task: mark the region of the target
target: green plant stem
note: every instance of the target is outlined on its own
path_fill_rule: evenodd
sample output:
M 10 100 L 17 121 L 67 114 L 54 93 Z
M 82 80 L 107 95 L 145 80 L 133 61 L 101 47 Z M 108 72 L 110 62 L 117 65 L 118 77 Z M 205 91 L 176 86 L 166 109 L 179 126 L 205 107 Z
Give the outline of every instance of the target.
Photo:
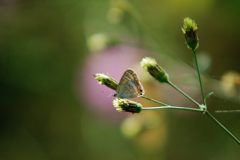
M 143 98 L 150 101 L 163 105 L 167 106 L 168 104 L 162 102 L 158 100 L 153 99 L 145 96 L 140 96 Z
M 206 111 L 206 114 L 214 121 L 223 129 L 224 129 L 224 131 L 234 139 L 236 143 L 240 145 L 240 140 L 235 136 L 234 135 L 233 133 L 232 133 L 220 122 L 208 111 Z
M 167 82 L 167 83 L 179 92 L 183 95 L 188 99 L 194 103 L 198 106 L 199 106 L 201 105 L 190 96 L 183 91 L 173 83 L 170 81 Z
M 214 111 L 217 113 L 240 113 L 240 110 L 216 110 L 218 111 Z
M 191 51 L 193 52 L 195 61 L 197 73 L 200 86 L 202 101 L 202 102 L 205 106 L 206 105 L 205 102 L 204 98 L 205 99 L 203 88 L 202 82 L 201 78 L 200 71 L 197 58 L 196 53 L 196 51 L 194 50 Z
M 182 107 L 180 106 L 173 106 L 167 105 L 169 106 L 164 106 L 150 107 L 144 107 L 141 109 L 146 110 L 150 110 L 165 109 L 171 109 L 184 110 L 189 111 L 202 112 L 202 110 L 197 108 Z

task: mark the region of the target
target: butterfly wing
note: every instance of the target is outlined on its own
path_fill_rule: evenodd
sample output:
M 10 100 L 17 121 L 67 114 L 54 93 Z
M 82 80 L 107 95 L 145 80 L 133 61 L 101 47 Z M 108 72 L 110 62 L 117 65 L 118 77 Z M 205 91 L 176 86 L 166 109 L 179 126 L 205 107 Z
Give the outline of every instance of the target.
M 117 90 L 117 97 L 122 98 L 133 98 L 141 96 L 144 94 L 144 91 L 142 86 L 140 82 L 137 77 L 136 73 L 132 70 L 129 69 L 125 71 L 119 83 Z

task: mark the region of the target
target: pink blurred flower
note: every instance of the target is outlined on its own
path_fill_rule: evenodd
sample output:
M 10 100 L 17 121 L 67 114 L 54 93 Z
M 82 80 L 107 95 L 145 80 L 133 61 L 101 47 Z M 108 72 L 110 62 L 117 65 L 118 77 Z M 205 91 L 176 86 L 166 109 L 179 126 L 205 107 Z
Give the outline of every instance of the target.
M 119 81 L 124 71 L 129 68 L 133 68 L 140 61 L 143 54 L 143 50 L 124 45 L 118 46 L 101 51 L 100 53 L 92 54 L 87 58 L 84 65 L 80 66 L 81 70 L 78 76 L 78 87 L 77 85 L 78 92 L 81 97 L 85 102 L 87 107 L 92 111 L 104 117 L 109 118 L 113 120 L 119 120 L 130 113 L 120 113 L 116 111 L 112 104 L 113 96 L 115 92 L 105 86 L 98 84 L 96 80 L 94 79 L 93 75 L 97 73 L 102 73 L 110 75 L 115 79 Z

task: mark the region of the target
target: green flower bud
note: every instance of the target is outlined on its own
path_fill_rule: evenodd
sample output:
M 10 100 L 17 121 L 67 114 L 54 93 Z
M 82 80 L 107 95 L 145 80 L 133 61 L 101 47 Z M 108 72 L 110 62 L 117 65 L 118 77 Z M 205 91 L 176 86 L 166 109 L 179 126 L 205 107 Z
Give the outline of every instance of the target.
M 188 48 L 192 49 L 194 51 L 198 48 L 199 44 L 199 41 L 197 33 L 198 28 L 196 22 L 190 18 L 189 17 L 185 17 L 187 18 L 184 18 L 183 27 L 182 26 L 182 31 L 185 37 L 185 38 Z
M 104 85 L 114 90 L 118 90 L 117 89 L 118 84 L 116 80 L 115 80 L 111 77 L 104 74 L 99 73 L 94 75 L 95 78 L 99 83 L 100 84 Z
M 143 58 L 141 62 L 141 66 L 147 71 L 148 71 L 151 76 L 152 76 L 157 80 L 162 83 L 165 83 L 169 81 L 169 76 L 163 68 L 158 65 L 155 59 L 148 57 L 144 57 L 146 58 Z
M 141 112 L 143 106 L 141 105 L 143 104 L 137 103 L 137 102 L 126 99 L 117 98 L 113 100 L 113 105 L 116 109 L 117 111 L 122 112 L 122 111 L 126 112 L 137 113 Z

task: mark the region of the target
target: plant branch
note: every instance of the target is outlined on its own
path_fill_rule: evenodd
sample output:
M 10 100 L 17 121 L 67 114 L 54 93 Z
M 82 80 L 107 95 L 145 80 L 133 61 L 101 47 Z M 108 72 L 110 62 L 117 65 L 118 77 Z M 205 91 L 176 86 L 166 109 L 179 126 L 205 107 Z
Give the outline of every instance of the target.
M 179 92 L 183 95 L 188 99 L 194 103 L 198 106 L 199 106 L 201 105 L 190 96 L 183 91 L 173 83 L 170 81 L 167 82 L 167 83 Z
M 233 138 L 238 145 L 240 145 L 240 140 L 232 133 L 220 122 L 208 111 L 206 111 L 206 114 L 214 121 L 223 129 L 224 129 L 225 132 Z
M 168 104 L 162 102 L 158 100 L 153 99 L 145 96 L 142 96 L 140 97 L 150 101 L 155 102 L 155 103 L 167 106 Z
M 218 111 L 214 111 L 217 113 L 240 113 L 240 110 L 216 110 Z
M 150 107 L 144 107 L 141 109 L 146 110 L 150 110 L 165 109 L 171 109 L 184 110 L 189 111 L 202 112 L 202 110 L 197 108 L 182 107 L 180 106 L 174 106 L 166 105 L 168 106 L 164 106 Z
M 196 51 L 194 50 L 191 51 L 193 52 L 195 61 L 197 73 L 200 86 L 201 92 L 202 102 L 205 106 L 206 105 L 205 102 L 205 98 L 203 88 L 202 82 L 201 78 L 200 71 L 197 58 L 196 53 Z

